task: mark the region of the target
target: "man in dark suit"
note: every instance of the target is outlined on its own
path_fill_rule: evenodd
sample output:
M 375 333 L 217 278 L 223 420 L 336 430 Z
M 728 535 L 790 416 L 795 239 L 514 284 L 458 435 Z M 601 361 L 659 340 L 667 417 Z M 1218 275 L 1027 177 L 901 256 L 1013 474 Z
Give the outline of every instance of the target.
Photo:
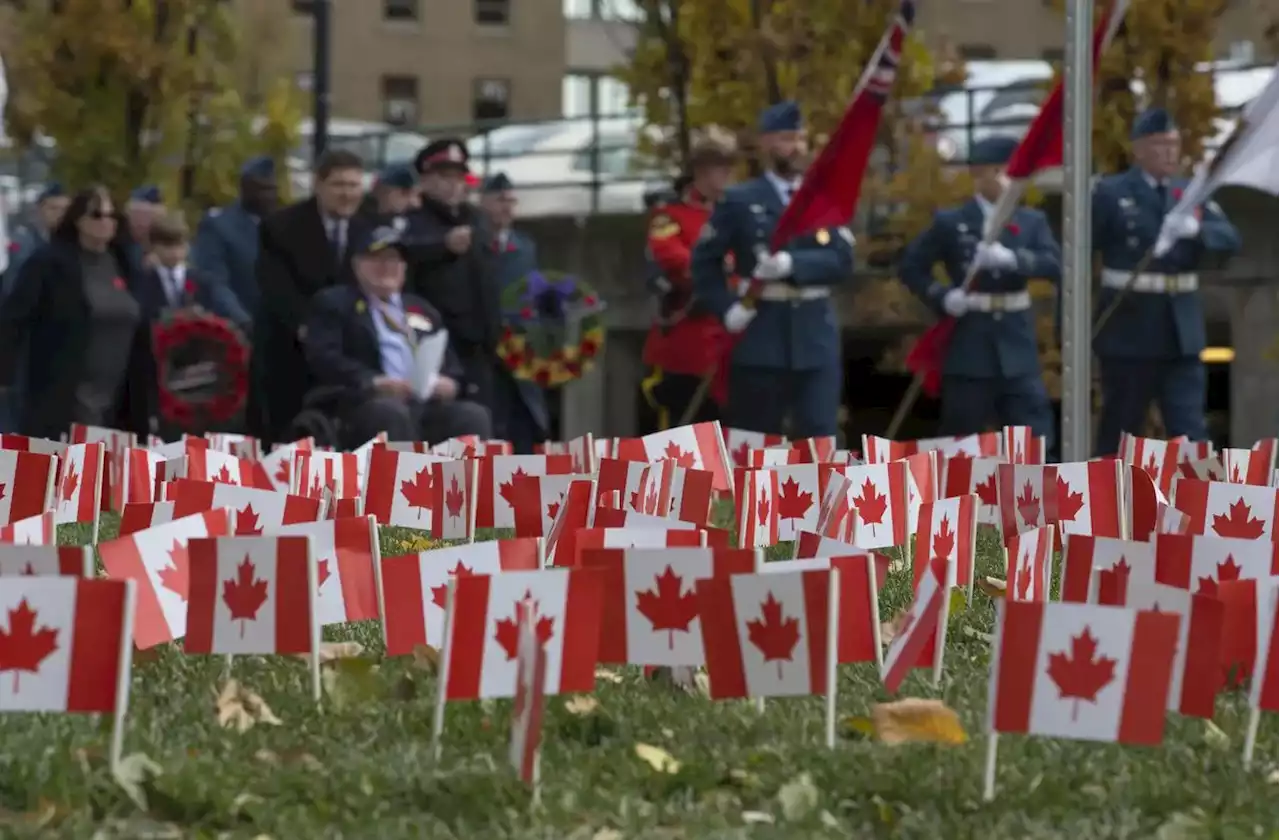
M 306 354 L 311 373 L 318 385 L 341 388 L 347 396 L 342 399 L 343 445 L 351 449 L 382 431 L 396 441 L 423 440 L 437 442 L 459 435 L 491 436 L 490 414 L 483 406 L 463 398 L 470 390 L 462 366 L 453 350 L 448 350 L 438 375 L 428 383 L 426 396 L 415 393 L 414 353 L 418 341 L 442 328 L 441 316 L 425 299 L 403 291 L 406 267 L 401 238 L 395 228 L 383 226 L 353 243 L 355 283 L 325 289 L 314 297 L 307 325 Z
M 497 373 L 496 347 L 502 326 L 492 233 L 482 213 L 467 202 L 468 149 L 459 139 L 441 139 L 426 146 L 415 158 L 422 195 L 422 209 L 409 221 L 407 238 L 410 243 L 411 276 L 407 287 L 427 300 L 440 312 L 469 382 L 476 387 L 476 400 L 494 411 L 494 378 Z
M 254 319 L 251 398 L 248 414 L 251 433 L 266 441 L 282 441 L 293 418 L 300 412 L 308 384 L 303 348 L 312 295 L 324 288 L 351 281 L 350 244 L 369 232 L 371 221 L 356 214 L 362 198 L 363 163 L 356 154 L 338 148 L 320 156 L 314 174 L 314 196 L 274 212 L 261 223 L 259 253 L 255 269 L 261 298 Z

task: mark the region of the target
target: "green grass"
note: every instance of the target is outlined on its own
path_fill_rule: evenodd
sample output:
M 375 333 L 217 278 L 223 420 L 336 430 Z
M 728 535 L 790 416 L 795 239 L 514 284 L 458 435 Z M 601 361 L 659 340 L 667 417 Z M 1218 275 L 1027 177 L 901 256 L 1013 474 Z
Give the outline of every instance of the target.
M 834 752 L 822 748 L 822 700 L 770 700 L 762 716 L 745 702 L 717 703 L 642 679 L 637 669 L 626 669 L 621 685 L 600 681 L 598 714 L 577 718 L 551 697 L 545 717 L 542 801 L 535 807 L 506 765 L 508 703 L 459 703 L 449 706 L 443 760 L 434 764 L 429 744 L 435 678 L 405 659 L 343 665 L 321 708 L 310 702 L 306 666 L 296 659 L 248 657 L 235 661 L 234 675 L 263 697 L 283 723 L 242 732 L 218 727 L 213 694 L 224 678 L 222 657 L 187 657 L 167 646 L 155 660 L 136 662 L 125 753 L 145 753 L 163 772 L 145 784 L 147 808 L 142 811 L 112 779 L 103 762 L 109 735 L 101 722 L 88 717 L 0 714 L 0 837 L 532 838 L 877 838 L 1235 838 L 1276 836 L 1276 719 L 1266 715 L 1253 770 L 1242 768 L 1240 754 L 1248 707 L 1242 695 L 1221 697 L 1216 721 L 1225 739 L 1197 720 L 1171 715 L 1161 750 L 1007 736 L 1001 741 L 997 802 L 981 803 L 988 655 L 986 644 L 963 633 L 964 626 L 990 631 L 993 604 L 976 592 L 973 603 L 952 618 L 943 685 L 934 690 L 923 670 L 909 677 L 899 696 L 938 697 L 957 710 L 972 740 L 956 748 L 922 743 L 893 747 L 859 738 L 841 740 Z M 840 715 L 861 715 L 887 697 L 872 666 L 844 666 L 839 681 Z M 334 628 L 327 638 L 361 641 L 371 662 L 381 659 L 378 627 L 372 623 Z M 677 774 L 659 774 L 634 756 L 638 742 L 664 747 L 682 763 Z M 882 596 L 885 614 L 908 601 L 906 573 L 895 573 Z M 980 539 L 979 573 L 1003 576 L 993 536 Z M 63 542 L 87 541 L 88 529 L 73 527 L 59 532 Z M 383 533 L 384 551 L 395 552 L 406 534 Z M 115 520 L 103 524 L 104 539 L 115 534 Z

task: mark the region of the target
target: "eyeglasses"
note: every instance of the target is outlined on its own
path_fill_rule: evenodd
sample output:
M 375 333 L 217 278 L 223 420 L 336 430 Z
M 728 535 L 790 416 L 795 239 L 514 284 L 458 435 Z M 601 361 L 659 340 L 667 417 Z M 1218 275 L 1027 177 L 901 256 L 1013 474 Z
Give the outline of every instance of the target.
M 115 215 L 110 211 L 99 210 L 90 210 L 85 213 L 87 217 L 94 220 L 102 220 L 106 219 L 115 220 Z

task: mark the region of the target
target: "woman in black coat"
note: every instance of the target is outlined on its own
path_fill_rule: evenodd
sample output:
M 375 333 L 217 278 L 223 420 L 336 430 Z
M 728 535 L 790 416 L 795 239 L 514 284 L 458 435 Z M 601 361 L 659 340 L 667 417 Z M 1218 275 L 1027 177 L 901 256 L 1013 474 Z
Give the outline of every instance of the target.
M 134 293 L 142 281 L 142 271 L 132 254 L 116 207 L 106 189 L 94 186 L 75 195 L 61 224 L 47 243 L 23 265 L 11 293 L 0 304 L 0 385 L 12 385 L 19 360 L 25 359 L 27 374 L 19 430 L 28 435 L 57 439 L 75 422 L 116 428 L 146 435 L 155 412 L 156 372 L 148 324 Z

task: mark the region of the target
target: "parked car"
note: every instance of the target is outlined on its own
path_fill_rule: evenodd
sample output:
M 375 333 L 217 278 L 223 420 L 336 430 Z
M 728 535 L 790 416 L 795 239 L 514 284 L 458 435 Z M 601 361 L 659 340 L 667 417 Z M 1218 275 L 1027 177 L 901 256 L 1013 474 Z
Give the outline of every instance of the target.
M 420 133 L 398 129 L 383 123 L 339 118 L 330 120 L 328 130 L 328 148 L 349 150 L 360 156 L 366 167 L 364 179 L 366 189 L 371 186 L 378 170 L 390 163 L 409 162 L 430 141 Z M 314 121 L 306 118 L 299 124 L 299 143 L 289 159 L 291 185 L 295 195 L 307 194 L 311 188 L 311 171 L 313 167 L 313 143 Z

